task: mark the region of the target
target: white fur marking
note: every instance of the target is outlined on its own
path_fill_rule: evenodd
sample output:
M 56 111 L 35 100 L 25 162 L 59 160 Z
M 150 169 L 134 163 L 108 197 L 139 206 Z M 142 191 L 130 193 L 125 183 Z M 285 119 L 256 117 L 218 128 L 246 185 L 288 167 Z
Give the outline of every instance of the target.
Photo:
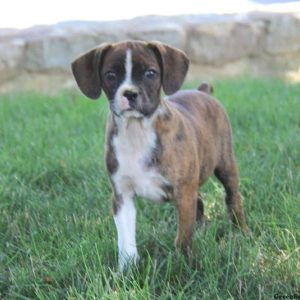
M 111 177 L 117 193 L 122 196 L 121 206 L 114 217 L 118 235 L 119 263 L 119 268 L 121 272 L 128 263 L 136 263 L 138 259 L 138 254 L 136 246 L 135 227 L 136 212 L 133 201 L 134 196 L 138 195 L 156 201 L 160 201 L 166 196 L 162 186 L 168 183 L 166 179 L 155 170 L 147 165 L 151 158 L 152 152 L 156 144 L 156 136 L 153 123 L 159 110 L 150 118 L 145 118 L 137 111 L 125 111 L 128 104 L 123 98 L 123 94 L 125 90 L 129 90 L 136 91 L 136 87 L 132 83 L 132 53 L 130 49 L 126 50 L 125 71 L 126 69 L 125 79 L 118 89 L 115 96 L 114 102 L 119 113 L 124 112 L 123 117 L 116 118 L 118 129 L 118 134 L 114 136 L 112 141 L 118 164 L 117 172 Z
M 118 238 L 119 263 L 119 267 L 120 271 L 123 271 L 126 265 L 132 263 L 136 264 L 138 259 L 138 254 L 136 246 L 136 239 L 135 235 L 136 229 L 136 210 L 134 205 L 133 198 L 124 196 L 123 195 L 122 204 L 116 215 L 114 216 L 114 220 L 117 228 Z
M 130 84 L 131 84 L 132 80 L 132 53 L 131 49 L 127 49 L 126 53 L 125 68 L 126 73 L 125 78 L 125 83 Z
M 119 260 L 119 268 L 121 272 L 128 263 L 136 263 L 138 256 L 135 238 L 135 210 L 133 200 L 135 194 L 155 201 L 159 201 L 166 196 L 161 186 L 168 181 L 154 169 L 147 166 L 152 151 L 156 143 L 156 136 L 153 127 L 151 118 L 142 120 L 133 118 L 127 119 L 118 118 L 118 133 L 113 139 L 113 143 L 117 160 L 119 164 L 117 172 L 111 177 L 117 193 L 121 195 L 123 200 L 118 212 L 114 217 L 117 228 L 118 236 Z
M 117 172 L 112 177 L 118 193 L 122 195 L 123 194 L 132 193 L 155 201 L 159 201 L 166 196 L 162 188 L 162 187 L 168 181 L 153 168 L 148 168 L 147 163 L 151 159 L 152 151 L 156 144 L 156 136 L 152 124 L 152 120 L 142 119 L 132 119 L 118 119 L 118 135 L 114 137 L 113 142 L 117 159 L 119 164 Z
M 117 113 L 121 114 L 124 110 L 125 114 L 125 115 L 132 116 L 141 117 L 140 113 L 133 111 L 126 111 L 129 107 L 129 103 L 128 101 L 123 95 L 126 90 L 135 91 L 137 92 L 136 88 L 132 83 L 132 50 L 127 48 L 125 62 L 124 68 L 125 66 L 125 76 L 124 80 L 121 84 L 116 92 L 114 101 L 116 110 L 117 108 Z

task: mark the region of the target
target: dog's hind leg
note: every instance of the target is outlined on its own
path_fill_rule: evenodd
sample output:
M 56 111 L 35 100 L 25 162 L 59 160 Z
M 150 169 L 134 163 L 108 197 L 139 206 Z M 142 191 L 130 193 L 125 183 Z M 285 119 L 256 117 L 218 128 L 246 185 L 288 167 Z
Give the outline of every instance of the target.
M 224 186 L 226 193 L 226 197 L 225 199 L 229 215 L 233 223 L 237 225 L 241 228 L 244 233 L 248 233 L 249 231 L 246 223 L 241 195 L 239 191 L 239 178 L 238 171 L 235 159 L 232 153 L 229 158 L 222 160 L 221 164 L 215 169 L 215 174 L 216 176 Z
M 198 193 L 197 204 L 197 213 L 196 217 L 197 223 L 198 221 L 201 225 L 203 223 L 205 218 L 204 215 L 204 203 L 203 205 L 202 197 L 200 193 Z

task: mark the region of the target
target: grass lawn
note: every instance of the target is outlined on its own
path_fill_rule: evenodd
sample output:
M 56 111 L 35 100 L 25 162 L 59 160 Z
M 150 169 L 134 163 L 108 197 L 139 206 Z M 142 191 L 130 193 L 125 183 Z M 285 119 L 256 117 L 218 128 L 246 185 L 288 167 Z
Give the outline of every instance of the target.
M 176 212 L 172 204 L 158 205 L 141 200 L 137 202 L 138 223 L 137 228 L 138 247 L 141 257 L 139 268 L 124 276 L 117 273 L 117 255 L 116 232 L 111 213 L 110 191 L 103 158 L 105 120 L 107 116 L 107 106 L 104 98 L 97 102 L 87 100 L 76 91 L 55 97 L 48 97 L 32 93 L 0 96 L 0 299 L 238 299 L 271 299 L 280 295 L 300 295 L 300 85 L 289 85 L 276 80 L 245 79 L 214 82 L 215 94 L 223 103 L 231 119 L 234 135 L 235 150 L 241 175 L 241 191 L 244 197 L 245 213 L 254 238 L 246 237 L 231 227 L 227 218 L 221 186 L 213 178 L 204 186 L 203 191 L 207 221 L 204 227 L 198 228 L 192 247 L 192 255 L 188 258 L 175 251 L 173 244 L 176 232 Z

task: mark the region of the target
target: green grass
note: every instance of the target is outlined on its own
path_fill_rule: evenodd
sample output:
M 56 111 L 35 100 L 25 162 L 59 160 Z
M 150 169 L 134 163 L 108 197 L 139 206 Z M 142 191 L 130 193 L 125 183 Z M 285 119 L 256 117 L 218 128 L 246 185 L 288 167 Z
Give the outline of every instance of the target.
M 246 237 L 231 227 L 226 215 L 222 187 L 212 178 L 203 189 L 206 213 L 208 220 L 203 229 L 198 227 L 189 259 L 175 251 L 173 245 L 176 232 L 176 210 L 170 205 L 157 205 L 144 201 L 138 201 L 138 223 L 137 227 L 138 247 L 141 257 L 139 268 L 124 276 L 117 273 L 117 256 L 116 233 L 111 213 L 110 188 L 104 165 L 103 151 L 105 122 L 107 114 L 107 106 L 104 98 L 97 102 L 87 100 L 77 92 L 48 97 L 30 93 L 15 95 L 1 96 L 0 103 L 0 299 L 246 299 L 271 299 L 276 295 L 292 295 L 300 292 L 300 86 L 287 84 L 274 80 L 246 79 L 215 82 L 216 96 L 221 99 L 231 119 L 234 135 L 235 148 L 241 176 L 241 190 L 244 196 L 245 210 L 253 238 Z

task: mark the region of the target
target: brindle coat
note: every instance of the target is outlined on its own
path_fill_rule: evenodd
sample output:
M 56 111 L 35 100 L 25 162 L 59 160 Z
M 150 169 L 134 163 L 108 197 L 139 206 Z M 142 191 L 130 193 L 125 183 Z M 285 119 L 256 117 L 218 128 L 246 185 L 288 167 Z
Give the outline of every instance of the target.
M 119 134 L 116 120 L 120 115 L 113 103 L 116 92 L 125 75 L 124 62 L 127 49 L 131 49 L 134 68 L 132 76 L 135 85 L 139 87 L 140 102 L 136 102 L 132 107 L 146 118 L 153 118 L 153 124 L 156 136 L 156 143 L 148 163 L 148 168 L 154 168 L 169 182 L 161 187 L 165 192 L 166 198 L 174 202 L 178 210 L 178 231 L 175 243 L 177 247 L 184 247 L 188 245 L 191 238 L 198 210 L 198 218 L 203 217 L 203 204 L 198 195 L 198 189 L 211 175 L 215 174 L 225 188 L 227 208 L 232 221 L 240 226 L 244 232 L 248 231 L 244 215 L 242 201 L 239 191 L 239 177 L 232 145 L 232 137 L 230 124 L 227 116 L 221 104 L 211 96 L 212 88 L 209 84 L 203 84 L 196 90 L 178 91 L 185 77 L 188 67 L 188 60 L 183 52 L 157 42 L 146 43 L 134 41 L 114 44 L 106 44 L 94 49 L 77 59 L 72 66 L 73 73 L 80 88 L 84 94 L 93 99 L 99 98 L 102 88 L 110 101 L 111 114 L 107 123 L 106 162 L 110 178 L 118 169 L 118 163 L 112 139 Z M 112 181 L 113 191 L 113 208 L 116 215 L 122 202 L 122 195 L 118 194 Z M 145 71 L 150 68 L 158 70 L 156 75 L 148 78 L 144 77 Z M 168 96 L 164 99 L 160 98 L 161 87 Z M 109 71 L 114 70 L 113 76 Z

